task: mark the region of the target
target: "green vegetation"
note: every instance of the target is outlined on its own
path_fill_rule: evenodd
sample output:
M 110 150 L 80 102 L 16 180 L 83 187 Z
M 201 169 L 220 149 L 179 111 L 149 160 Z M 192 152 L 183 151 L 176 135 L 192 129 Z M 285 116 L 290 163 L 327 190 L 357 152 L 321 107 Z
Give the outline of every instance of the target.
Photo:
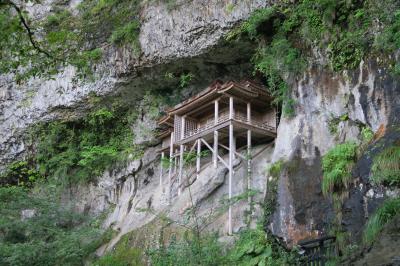
M 148 253 L 152 265 L 156 266 L 175 265 L 189 266 L 190 265 L 224 265 L 223 249 L 217 240 L 217 236 L 213 234 L 211 235 L 205 235 L 201 236 L 187 232 L 182 239 L 178 240 L 172 238 L 167 245 L 162 245 L 158 248 L 150 249 Z
M 141 250 L 134 247 L 130 247 L 126 245 L 118 245 L 115 250 L 111 253 L 106 254 L 92 264 L 95 266 L 134 266 L 145 265 L 143 262 L 143 257 L 142 252 Z
M 139 54 L 141 50 L 140 48 L 140 44 L 138 40 L 140 29 L 140 25 L 138 21 L 133 21 L 120 28 L 118 28 L 114 31 L 113 32 L 110 38 L 111 42 L 119 45 L 128 43 L 131 45 L 132 49 L 135 53 L 135 54 Z
M 56 196 L 56 191 L 50 186 L 30 191 L 22 187 L 10 186 L 12 187 L 0 187 L 0 265 L 8 266 L 31 265 L 35 266 L 46 265 L 82 265 L 84 260 L 90 259 L 92 253 L 103 243 L 109 240 L 111 235 L 110 232 L 104 234 L 95 221 L 91 221 L 84 216 L 75 213 L 70 209 L 59 204 Z
M 363 126 L 361 130 L 361 134 L 362 142 L 367 144 L 371 142 L 373 140 L 374 134 L 374 133 L 370 127 L 366 126 Z
M 38 76 L 49 77 L 55 74 L 65 65 L 72 65 L 77 67 L 80 78 L 92 76 L 92 65 L 100 60 L 102 56 L 101 46 L 108 41 L 120 45 L 128 44 L 136 54 L 140 53 L 140 47 L 138 40 L 138 36 L 140 25 L 138 16 L 142 1 L 137 0 L 133 1 L 125 0 L 121 1 L 111 0 L 88 0 L 81 3 L 78 7 L 78 14 L 73 14 L 62 5 L 55 4 L 51 9 L 55 11 L 43 20 L 31 21 L 26 11 L 8 1 L 0 6 L 0 30 L 2 34 L 0 38 L 0 71 L 4 73 L 10 72 L 15 74 L 18 81 L 22 81 L 31 77 Z
M 43 178 L 37 170 L 36 170 L 25 161 L 16 161 L 8 166 L 4 173 L 0 174 L 0 187 L 8 186 L 12 186 L 31 187 L 37 182 L 43 180 Z
M 112 164 L 122 160 L 130 154 L 140 157 L 141 151 L 139 147 L 135 147 L 132 143 L 133 137 L 130 126 L 137 117 L 137 112 L 118 106 L 111 106 L 98 109 L 90 113 L 86 117 L 73 121 L 58 121 L 40 125 L 33 129 L 32 135 L 38 143 L 34 158 L 39 166 L 39 170 L 41 174 L 47 177 L 54 177 L 64 184 L 84 182 L 88 182 L 97 176 L 103 173 L 106 168 Z
M 383 204 L 375 213 L 368 222 L 364 231 L 364 242 L 371 245 L 386 224 L 397 215 L 400 215 L 400 198 L 395 199 L 390 199 L 386 200 Z
M 346 143 L 336 145 L 323 156 L 322 163 L 323 174 L 322 185 L 322 191 L 325 196 L 329 196 L 333 201 L 333 205 L 335 213 L 335 216 L 330 233 L 336 236 L 336 245 L 341 252 L 346 252 L 349 241 L 349 237 L 348 233 L 344 231 L 341 224 L 342 222 L 342 205 L 344 200 L 347 196 L 348 189 L 353 179 L 351 171 L 354 164 L 357 158 L 357 153 L 359 146 L 353 142 L 344 142 Z
M 331 193 L 337 192 L 347 188 L 352 180 L 351 171 L 352 167 L 354 163 L 357 158 L 357 151 L 358 145 L 353 142 L 345 142 L 347 143 L 340 144 L 331 149 L 323 158 L 322 164 L 324 176 L 322 182 L 322 191 L 324 195 L 328 195 Z
M 283 160 L 279 160 L 270 166 L 268 170 L 270 177 L 267 182 L 267 190 L 265 200 L 263 205 L 264 215 L 264 224 L 268 224 L 269 221 L 276 208 L 277 202 L 277 197 L 278 183 L 280 176 L 281 173 L 285 165 L 285 163 Z
M 244 266 L 251 265 L 291 265 L 295 264 L 296 258 L 294 254 L 287 251 L 280 245 L 277 242 L 274 238 L 268 235 L 262 229 L 255 229 L 253 230 L 249 229 L 240 233 L 238 239 L 233 248 L 230 249 L 227 254 L 227 265 L 240 265 Z
M 400 38 L 397 33 L 400 26 L 400 2 L 393 0 L 386 1 L 384 5 L 377 0 L 359 1 L 354 0 L 348 1 L 324 0 L 303 0 L 294 2 L 282 1 L 269 8 L 258 9 L 251 15 L 249 19 L 226 35 L 226 41 L 232 41 L 244 35 L 257 42 L 259 46 L 253 60 L 256 70 L 261 72 L 265 75 L 269 89 L 276 99 L 276 104 L 282 104 L 283 114 L 289 117 L 293 115 L 295 102 L 286 81 L 292 81 L 304 72 L 307 62 L 312 50 L 316 50 L 329 59 L 329 64 L 332 70 L 339 71 L 356 68 L 362 60 L 369 54 L 375 52 L 390 54 L 400 48 Z M 393 65 L 394 72 L 400 68 L 399 64 Z M 375 21 L 379 21 L 379 27 L 376 26 Z
M 378 184 L 383 184 L 389 186 L 400 186 L 400 145 L 394 145 L 384 149 L 384 150 L 376 155 L 373 160 L 373 164 L 371 170 L 371 179 L 373 183 Z
M 288 265 L 296 260 L 295 255 L 287 251 L 277 243 L 275 239 L 268 236 L 262 229 L 246 229 L 238 235 L 239 239 L 235 243 L 233 247 L 227 249 L 223 244 L 217 241 L 218 236 L 215 234 L 207 234 L 199 238 L 189 234 L 185 234 L 183 239 L 178 240 L 174 238 L 168 245 L 163 245 L 158 248 L 149 250 L 149 254 L 152 265 L 205 265 L 243 265 Z

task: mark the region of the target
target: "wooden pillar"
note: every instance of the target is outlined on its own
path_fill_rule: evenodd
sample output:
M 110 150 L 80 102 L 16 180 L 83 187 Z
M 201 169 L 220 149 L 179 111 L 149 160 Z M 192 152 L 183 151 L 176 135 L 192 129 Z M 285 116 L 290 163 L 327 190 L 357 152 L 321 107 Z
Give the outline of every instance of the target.
M 252 164 L 251 145 L 252 145 L 251 140 L 251 130 L 247 130 L 247 157 L 246 155 L 247 161 L 247 189 L 249 190 L 251 189 L 252 173 Z M 247 103 L 247 120 L 250 125 L 251 123 L 251 104 L 249 103 Z M 251 200 L 251 196 L 249 196 L 248 199 L 249 204 L 251 204 L 252 198 Z
M 197 141 L 197 149 L 196 166 L 196 175 L 198 179 L 200 171 L 201 165 L 201 141 L 199 138 Z
M 231 95 L 229 98 L 229 119 L 233 119 L 234 115 L 233 99 L 233 98 Z
M 175 175 L 177 172 L 177 167 L 179 163 L 178 160 L 177 153 L 178 155 L 178 151 L 179 150 L 175 149 L 174 164 L 174 171 L 173 171 Z
M 161 156 L 160 171 L 160 186 L 162 186 L 162 183 L 163 179 L 162 181 L 163 173 L 163 162 L 165 157 L 165 153 L 166 152 L 162 151 Z
M 182 143 L 180 146 L 180 161 L 179 166 L 178 185 L 178 195 L 182 194 L 181 193 L 181 184 L 183 172 L 183 168 L 184 158 L 183 159 L 184 153 L 184 146 Z M 185 116 L 182 116 L 181 119 L 181 133 L 180 140 L 183 140 L 185 135 Z
M 214 139 L 213 156 L 213 160 L 214 168 L 217 168 L 218 164 L 218 130 L 215 130 L 214 133 Z M 218 124 L 219 108 L 219 103 L 217 99 L 214 103 L 215 110 L 214 119 L 214 125 L 216 125 Z
M 171 196 L 171 190 L 172 180 L 171 182 L 172 174 L 172 169 L 173 155 L 174 137 L 174 132 L 172 132 L 171 135 L 170 146 L 169 163 L 168 183 L 169 202 L 170 204 Z
M 228 234 L 232 236 L 232 204 L 231 202 L 232 196 L 233 168 L 233 157 L 234 153 L 233 136 L 233 126 L 232 121 L 229 126 L 229 165 L 228 163 L 229 169 L 229 180 L 228 187 L 229 185 L 228 191 L 229 189 L 228 195 L 229 201 L 228 220 Z

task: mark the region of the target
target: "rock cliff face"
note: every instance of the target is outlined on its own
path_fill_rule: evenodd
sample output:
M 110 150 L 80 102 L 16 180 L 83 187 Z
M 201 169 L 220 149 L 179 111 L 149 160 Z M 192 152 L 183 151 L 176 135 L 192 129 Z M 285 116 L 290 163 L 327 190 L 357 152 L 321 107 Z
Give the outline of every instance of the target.
M 149 4 L 142 10 L 140 40 L 142 54 L 136 58 L 123 48 L 104 47 L 106 58 L 96 67 L 95 82 L 74 80 L 75 69 L 67 67 L 52 80 L 33 79 L 22 85 L 17 85 L 9 75 L 0 75 L 0 169 L 13 160 L 23 156 L 26 149 L 23 136 L 28 127 L 42 121 L 79 117 L 91 107 L 89 100 L 92 94 L 102 97 L 120 97 L 137 105 L 147 88 L 166 88 L 165 73 L 185 71 L 195 73 L 194 85 L 185 91 L 188 95 L 204 87 L 214 79 L 239 79 L 250 75 L 252 71 L 249 63 L 253 48 L 250 43 L 224 43 L 223 36 L 254 10 L 270 4 L 260 0 L 239 1 L 233 10 L 227 11 L 226 7 L 229 1 L 182 1 L 174 10 L 168 10 L 165 4 Z M 361 63 L 357 70 L 346 73 L 336 74 L 319 65 L 310 66 L 302 78 L 291 83 L 293 96 L 296 101 L 296 115 L 291 118 L 282 117 L 274 144 L 257 147 L 260 153 L 254 160 L 254 173 L 253 186 L 261 192 L 255 198 L 256 202 L 262 203 L 268 179 L 266 171 L 269 165 L 281 159 L 289 163 L 280 176 L 278 186 L 277 207 L 269 227 L 274 234 L 284 239 L 289 246 L 303 239 L 325 234 L 329 223 L 334 215 L 331 202 L 322 195 L 321 188 L 322 173 L 321 158 L 332 146 L 343 141 L 360 139 L 360 124 L 369 125 L 375 132 L 399 123 L 400 103 L 400 80 L 392 77 L 379 58 L 372 58 Z M 160 185 L 160 162 L 154 146 L 145 151 L 143 158 L 133 161 L 120 169 L 111 169 L 98 178 L 96 184 L 71 188 L 63 197 L 66 202 L 73 201 L 77 209 L 83 212 L 97 213 L 111 209 L 104 226 L 118 230 L 118 236 L 99 252 L 109 249 L 126 233 L 154 221 L 160 213 L 166 213 L 174 219 L 178 219 L 192 201 L 198 205 L 200 214 L 207 214 L 220 205 L 219 201 L 227 192 L 224 169 L 213 170 L 205 169 L 191 187 L 178 197 L 173 189 L 172 203 L 168 206 L 167 177 L 163 177 Z M 370 158 L 361 158 L 353 174 L 359 181 L 352 191 L 346 203 L 345 225 L 356 235 L 385 192 L 371 186 L 368 182 Z M 238 232 L 246 223 L 246 203 L 238 203 L 234 209 L 234 230 Z M 239 194 L 244 191 L 245 183 L 243 162 L 238 161 L 234 191 Z M 226 213 L 222 213 L 208 228 L 225 232 Z M 346 114 L 348 118 L 337 123 L 337 134 L 330 131 L 331 120 Z M 252 223 L 262 216 L 262 210 L 257 207 L 252 218 Z M 155 213 L 141 212 L 137 210 L 151 207 Z M 394 130 L 394 139 L 399 139 Z M 190 192 L 194 197 L 190 201 Z
M 375 133 L 380 128 L 385 128 L 398 122 L 400 88 L 398 79 L 393 79 L 387 69 L 380 67 L 375 58 L 362 63 L 357 70 L 343 75 L 334 74 L 321 67 L 316 66 L 309 69 L 302 79 L 298 80 L 293 87 L 296 100 L 296 116 L 291 119 L 283 119 L 280 124 L 273 157 L 273 161 L 283 158 L 291 163 L 292 167 L 281 176 L 278 197 L 279 206 L 274 216 L 272 228 L 275 233 L 290 242 L 323 233 L 333 215 L 332 208 L 327 199 L 323 197 L 321 189 L 322 172 L 321 165 L 321 156 L 335 144 L 350 140 L 360 140 L 360 123 L 370 126 Z M 358 233 L 373 208 L 364 211 L 362 202 L 370 186 L 368 181 L 371 159 L 368 164 L 363 165 L 363 173 L 354 173 L 354 177 L 361 179 L 358 185 L 351 194 L 346 212 L 350 215 L 346 222 L 353 233 Z M 348 114 L 348 120 L 337 123 L 337 133 L 330 132 L 329 125 L 333 118 Z M 373 202 L 380 194 L 372 193 L 368 200 Z

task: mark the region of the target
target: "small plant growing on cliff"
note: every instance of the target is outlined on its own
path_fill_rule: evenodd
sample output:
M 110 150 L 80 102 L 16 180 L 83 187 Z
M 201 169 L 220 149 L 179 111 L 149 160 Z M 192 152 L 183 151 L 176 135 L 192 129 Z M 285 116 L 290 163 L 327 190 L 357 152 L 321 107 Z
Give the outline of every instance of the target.
M 386 200 L 383 204 L 375 213 L 368 222 L 364 231 L 364 237 L 363 239 L 366 244 L 371 244 L 375 240 L 377 236 L 382 230 L 385 225 L 386 224 L 397 215 L 400 215 L 400 198 L 395 198 L 397 199 L 392 199 Z
M 8 166 L 5 172 L 0 175 L 0 186 L 11 186 L 32 187 L 35 182 L 39 181 L 44 179 L 42 175 L 25 161 L 16 161 Z
M 189 72 L 190 73 L 185 74 L 181 74 L 180 79 L 179 77 L 180 81 L 180 87 L 183 88 L 187 87 L 190 83 L 194 77 L 194 74 L 193 74 Z
M 382 152 L 381 152 L 375 156 L 371 170 L 372 174 L 370 179 L 376 184 L 384 184 L 390 186 L 400 186 L 400 146 L 394 145 L 384 149 Z
M 141 50 L 139 41 L 138 41 L 140 30 L 140 23 L 137 21 L 132 21 L 127 24 L 121 27 L 116 29 L 112 34 L 110 38 L 110 41 L 115 44 L 120 45 L 125 44 L 129 44 L 136 55 L 140 53 Z
M 357 157 L 357 149 L 358 145 L 353 142 L 345 142 L 347 143 L 340 144 L 331 149 L 323 158 L 322 165 L 323 170 L 322 191 L 324 195 L 347 188 L 352 180 L 351 170 Z

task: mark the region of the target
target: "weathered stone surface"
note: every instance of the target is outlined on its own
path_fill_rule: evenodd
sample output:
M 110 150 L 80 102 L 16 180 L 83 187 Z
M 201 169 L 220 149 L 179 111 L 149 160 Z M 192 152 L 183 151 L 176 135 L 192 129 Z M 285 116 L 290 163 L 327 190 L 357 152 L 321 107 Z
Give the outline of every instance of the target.
M 297 101 L 296 108 L 296 115 L 292 118 L 283 118 L 279 126 L 273 158 L 273 163 L 281 158 L 296 165 L 297 170 L 291 173 L 284 172 L 279 183 L 278 196 L 278 207 L 272 222 L 272 227 L 278 236 L 282 237 L 290 244 L 302 239 L 324 233 L 325 226 L 332 214 L 321 194 L 320 184 L 322 176 L 320 158 L 335 144 L 350 140 L 358 142 L 361 138 L 359 125 L 364 124 L 376 131 L 383 125 L 398 123 L 400 92 L 399 80 L 392 77 L 386 69 L 372 60 L 361 63 L 358 70 L 349 72 L 347 78 L 342 74 L 335 74 L 325 68 L 315 66 L 311 67 L 303 77 L 292 85 L 293 95 Z M 354 188 L 350 198 L 353 203 L 346 203 L 344 223 L 348 224 L 350 232 L 359 232 L 365 221 L 363 209 L 363 196 L 365 192 L 365 183 L 361 193 L 359 188 Z M 332 117 L 339 117 L 344 114 L 348 114 L 349 120 L 338 123 L 338 134 L 332 134 L 329 129 L 329 123 Z M 371 159 L 362 165 L 369 164 L 368 168 L 362 167 L 364 181 L 368 179 Z M 347 219 L 345 214 L 354 215 Z M 299 191 L 308 191 L 304 195 Z
M 385 226 L 382 232 L 375 241 L 370 249 L 366 250 L 364 254 L 361 259 L 354 261 L 351 265 L 361 266 L 362 265 L 393 265 L 395 266 L 400 265 L 400 216 L 398 215 L 390 222 Z

